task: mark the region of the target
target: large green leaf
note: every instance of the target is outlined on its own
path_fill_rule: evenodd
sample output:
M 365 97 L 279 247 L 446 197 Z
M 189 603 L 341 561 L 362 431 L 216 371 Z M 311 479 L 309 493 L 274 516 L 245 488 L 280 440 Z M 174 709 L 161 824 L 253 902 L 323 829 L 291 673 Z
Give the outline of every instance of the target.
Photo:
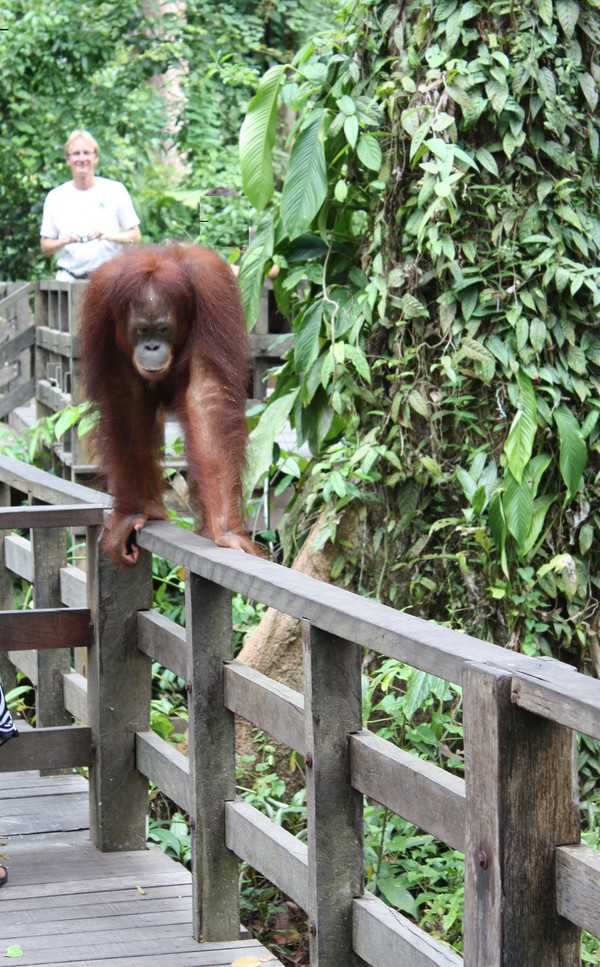
M 575 0 L 556 0 L 556 8 L 558 19 L 567 38 L 569 39 L 573 36 L 580 14 L 580 4 Z
M 276 65 L 267 71 L 260 83 L 256 93 L 250 102 L 247 113 L 241 128 L 239 146 L 243 188 L 252 204 L 260 211 L 265 208 L 272 196 L 274 188 L 272 154 L 275 141 L 278 97 L 286 65 Z
M 505 493 L 503 503 L 507 526 L 520 549 L 524 547 L 533 521 L 533 497 L 530 487 L 526 484 L 517 482 L 511 473 L 507 473 L 505 483 Z
M 323 310 L 323 301 L 320 299 L 310 305 L 307 309 L 295 322 L 295 337 L 294 354 L 297 371 L 301 374 L 305 375 L 319 355 L 319 340 Z
M 307 230 L 322 205 L 327 193 L 327 177 L 324 150 L 320 135 L 324 112 L 320 110 L 309 125 L 301 131 L 292 148 L 281 200 L 281 216 L 284 228 L 291 239 L 295 238 Z
M 283 430 L 298 394 L 298 388 L 288 394 L 272 401 L 263 412 L 256 426 L 250 434 L 247 465 L 244 483 L 245 493 L 252 493 L 264 474 L 269 470 L 273 459 L 273 447 L 277 437 Z
M 520 392 L 519 408 L 511 426 L 504 448 L 510 471 L 516 482 L 521 484 L 523 472 L 531 457 L 537 428 L 537 411 L 535 395 L 531 379 L 524 372 L 518 371 L 517 376 Z
M 265 263 L 272 256 L 274 239 L 272 215 L 264 214 L 260 220 L 254 238 L 242 258 L 238 278 L 238 282 L 248 330 L 252 329 L 258 318 L 261 296 L 263 288 Z
M 561 474 L 568 490 L 568 496 L 571 500 L 579 488 L 583 472 L 587 462 L 587 448 L 577 418 L 564 406 L 554 412 L 554 418 L 558 428 L 559 436 L 560 453 L 559 462 Z

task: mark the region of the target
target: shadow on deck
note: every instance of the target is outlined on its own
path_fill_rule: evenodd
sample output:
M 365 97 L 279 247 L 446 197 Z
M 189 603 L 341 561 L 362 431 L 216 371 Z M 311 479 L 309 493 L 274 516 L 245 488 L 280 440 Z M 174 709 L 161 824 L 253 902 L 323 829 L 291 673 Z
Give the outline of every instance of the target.
M 9 948 L 18 946 L 23 952 L 13 962 L 26 967 L 37 965 L 76 965 L 90 967 L 218 967 L 239 963 L 247 966 L 277 965 L 279 961 L 256 941 L 197 943 L 192 937 L 192 886 L 189 872 L 158 849 L 103 853 L 90 843 L 88 821 L 88 782 L 79 775 L 42 776 L 32 772 L 0 774 L 0 855 L 9 872 L 9 881 L 0 896 L 0 956 L 4 958 Z

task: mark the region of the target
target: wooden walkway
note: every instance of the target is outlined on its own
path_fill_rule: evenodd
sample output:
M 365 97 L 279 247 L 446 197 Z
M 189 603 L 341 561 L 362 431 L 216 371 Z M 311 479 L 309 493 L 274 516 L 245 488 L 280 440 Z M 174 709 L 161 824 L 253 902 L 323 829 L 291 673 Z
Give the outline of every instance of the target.
M 88 788 L 86 780 L 76 775 L 41 777 L 34 772 L 0 773 L 0 857 L 9 870 L 9 881 L 0 891 L 0 961 L 29 967 L 40 965 L 67 965 L 77 967 L 221 967 L 239 964 L 245 967 L 274 967 L 280 962 L 255 940 L 199 944 L 192 939 L 191 877 L 188 871 L 156 848 L 146 851 L 101 853 L 90 842 L 88 832 Z M 5 960 L 8 948 L 19 946 L 23 955 Z

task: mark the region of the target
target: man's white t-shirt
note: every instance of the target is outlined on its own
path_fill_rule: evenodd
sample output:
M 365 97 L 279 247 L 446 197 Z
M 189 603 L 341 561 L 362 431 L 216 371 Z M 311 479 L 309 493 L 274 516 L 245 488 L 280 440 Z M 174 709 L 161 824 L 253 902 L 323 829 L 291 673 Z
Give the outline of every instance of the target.
M 114 234 L 137 226 L 139 221 L 130 196 L 123 183 L 96 176 L 94 186 L 84 190 L 77 189 L 71 180 L 51 190 L 45 199 L 40 234 L 45 237 L 56 238 L 66 235 L 75 235 L 84 238 L 96 232 Z M 84 276 L 119 252 L 122 247 L 117 243 L 102 239 L 66 244 L 60 251 L 57 266 L 76 277 Z

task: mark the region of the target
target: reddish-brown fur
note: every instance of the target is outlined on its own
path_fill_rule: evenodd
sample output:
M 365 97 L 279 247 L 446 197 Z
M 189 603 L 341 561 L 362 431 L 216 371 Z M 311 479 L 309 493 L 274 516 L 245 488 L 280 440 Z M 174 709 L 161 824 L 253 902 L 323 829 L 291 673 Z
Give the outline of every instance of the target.
M 245 402 L 250 357 L 248 339 L 236 280 L 230 267 L 213 251 L 199 246 L 149 245 L 132 248 L 95 271 L 87 287 L 83 304 L 80 344 L 81 363 L 88 397 L 100 411 L 96 442 L 101 468 L 106 476 L 108 489 L 114 496 L 114 507 L 105 531 L 105 546 L 116 564 L 135 564 L 139 552 L 130 537 L 149 519 L 167 519 L 163 503 L 163 478 L 157 452 L 164 415 L 170 410 L 179 420 L 185 436 L 190 491 L 205 534 L 218 544 L 258 553 L 245 531 L 242 509 L 242 481 L 247 437 Z M 168 373 L 151 383 L 139 376 L 132 364 L 133 348 L 127 327 L 136 303 L 147 299 L 151 291 L 155 301 L 168 308 L 176 321 L 173 359 Z

